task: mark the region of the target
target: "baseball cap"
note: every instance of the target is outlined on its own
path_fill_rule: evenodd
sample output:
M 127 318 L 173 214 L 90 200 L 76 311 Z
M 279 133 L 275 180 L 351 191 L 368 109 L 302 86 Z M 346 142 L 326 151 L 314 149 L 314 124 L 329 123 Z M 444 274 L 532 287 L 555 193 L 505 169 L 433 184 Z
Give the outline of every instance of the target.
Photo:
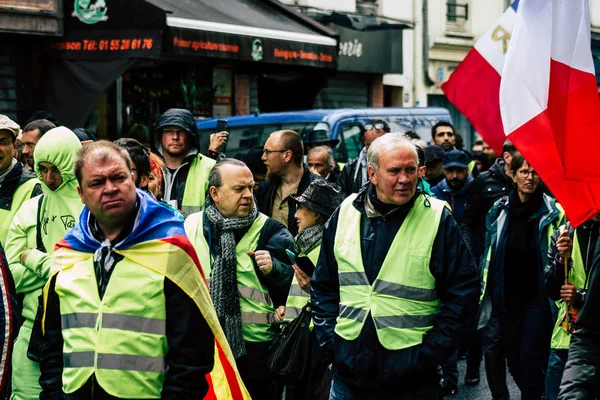
M 463 168 L 467 168 L 470 161 L 469 155 L 465 152 L 461 150 L 452 150 L 445 153 L 444 158 L 444 162 L 443 167 L 446 168 L 456 167 Z
M 15 122 L 5 115 L 0 114 L 0 130 L 7 130 L 11 132 L 15 138 L 19 135 L 20 131 L 20 126 Z

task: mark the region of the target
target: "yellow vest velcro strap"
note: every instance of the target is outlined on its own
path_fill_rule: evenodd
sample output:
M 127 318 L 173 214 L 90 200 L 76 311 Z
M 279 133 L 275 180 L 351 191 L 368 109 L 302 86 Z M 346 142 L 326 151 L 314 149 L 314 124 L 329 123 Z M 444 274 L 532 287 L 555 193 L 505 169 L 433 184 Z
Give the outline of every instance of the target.
M 165 361 L 163 357 L 141 356 L 136 355 L 112 354 L 99 353 L 97 356 L 97 368 L 100 369 L 126 370 L 135 371 L 152 372 L 163 373 L 165 370 Z
M 270 295 L 257 289 L 250 288 L 243 286 L 238 286 L 238 290 L 241 296 L 247 299 L 253 300 L 263 304 L 272 305 Z
M 97 320 L 98 314 L 94 313 L 72 313 L 70 314 L 65 314 L 61 316 L 62 328 L 63 330 L 67 329 L 84 328 L 94 328 Z
M 357 308 L 345 305 L 340 305 L 340 310 L 339 317 L 359 321 L 363 321 L 367 315 L 367 311 L 362 309 Z
M 76 368 L 93 367 L 94 365 L 95 352 L 91 351 L 83 352 L 63 353 L 63 360 L 64 368 Z
M 194 213 L 196 213 L 202 211 L 203 207 L 197 206 L 189 206 L 183 205 L 182 207 L 181 205 L 181 210 L 184 214 L 188 216 Z
M 427 289 L 407 286 L 378 279 L 374 282 L 373 291 L 379 294 L 410 300 L 428 302 L 437 300 L 437 293 L 435 289 Z
M 246 324 L 271 324 L 275 322 L 274 313 L 268 313 L 246 312 L 242 312 L 242 322 Z
M 399 316 L 373 317 L 374 323 L 377 329 L 390 328 L 404 329 L 413 328 L 424 328 L 433 326 L 435 315 L 403 315 Z
M 113 354 L 99 353 L 97 356 L 97 369 L 120 370 L 152 372 L 163 373 L 165 370 L 165 361 L 163 357 L 140 356 L 136 355 Z M 65 353 L 63 356 L 64 368 L 77 368 L 94 367 L 95 352 L 74 352 L 72 353 Z
M 103 314 L 102 319 L 102 328 L 115 329 L 161 335 L 166 335 L 166 320 L 121 314 Z
M 308 293 L 307 293 L 297 284 L 293 284 L 290 286 L 290 290 L 288 296 L 295 296 L 310 297 Z
M 302 308 L 294 307 L 286 307 L 284 318 L 289 319 L 294 319 L 299 316 L 302 310 Z
M 339 272 L 339 280 L 340 286 L 349 286 L 362 285 L 366 285 L 371 286 L 366 275 L 364 272 Z

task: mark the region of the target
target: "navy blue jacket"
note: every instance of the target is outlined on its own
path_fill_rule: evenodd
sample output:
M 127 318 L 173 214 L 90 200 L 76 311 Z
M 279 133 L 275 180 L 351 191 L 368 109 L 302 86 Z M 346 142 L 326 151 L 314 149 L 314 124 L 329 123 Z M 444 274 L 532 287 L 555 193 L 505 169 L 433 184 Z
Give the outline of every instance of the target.
M 431 189 L 436 198 L 445 201 L 450 205 L 456 220 L 460 222 L 464 220 L 465 209 L 467 200 L 472 194 L 473 185 L 475 181 L 473 177 L 467 175 L 467 180 L 463 187 L 458 190 L 452 189 L 448 184 L 447 179 L 443 180 Z
M 311 298 L 313 305 L 314 331 L 320 344 L 328 347 L 329 352 L 334 354 L 334 372 L 338 378 L 354 386 L 376 388 L 379 393 L 397 393 L 405 385 L 413 388 L 417 385 L 433 385 L 439 382 L 436 372 L 437 366 L 456 349 L 458 338 L 472 324 L 477 309 L 479 290 L 478 274 L 472 257 L 449 210 L 444 209 L 431 254 L 430 270 L 436 281 L 436 290 L 441 303 L 440 313 L 436 318 L 433 329 L 426 335 L 422 344 L 401 350 L 387 350 L 380 344 L 372 319 L 368 317 L 360 335 L 356 340 L 346 341 L 334 333 L 340 303 L 338 267 L 334 254 L 335 234 L 338 226 L 339 207 L 326 224 L 319 260 L 311 281 Z M 393 210 L 382 216 L 368 218 L 365 209 L 365 198 L 373 185 L 369 184 L 360 191 L 353 205 L 361 214 L 361 253 L 366 273 L 371 284 L 376 278 L 391 245 L 407 214 L 415 201 L 427 201 L 424 195 L 417 196 L 408 203 Z

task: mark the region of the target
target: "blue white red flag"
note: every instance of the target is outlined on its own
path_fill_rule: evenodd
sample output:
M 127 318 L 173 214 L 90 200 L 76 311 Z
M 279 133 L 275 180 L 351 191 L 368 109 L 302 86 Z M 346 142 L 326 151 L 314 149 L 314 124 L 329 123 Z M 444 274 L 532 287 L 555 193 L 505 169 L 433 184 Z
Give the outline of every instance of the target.
M 506 139 L 500 114 L 499 95 L 501 77 L 509 42 L 516 19 L 519 0 L 513 3 L 495 23 L 476 43 L 474 47 L 449 78 L 442 86 L 443 93 L 471 123 L 489 145 L 495 150 L 497 154 L 501 154 L 503 145 Z
M 589 0 L 521 0 L 509 48 L 503 68 L 500 90 L 500 109 L 506 135 L 523 155 L 562 205 L 573 225 L 577 226 L 600 210 L 600 184 L 584 182 L 591 173 L 600 183 L 600 173 L 596 166 L 598 147 L 589 146 L 590 137 L 598 138 L 600 107 L 591 52 Z M 571 166 L 567 176 L 565 165 Z M 590 167 L 585 165 L 587 155 Z

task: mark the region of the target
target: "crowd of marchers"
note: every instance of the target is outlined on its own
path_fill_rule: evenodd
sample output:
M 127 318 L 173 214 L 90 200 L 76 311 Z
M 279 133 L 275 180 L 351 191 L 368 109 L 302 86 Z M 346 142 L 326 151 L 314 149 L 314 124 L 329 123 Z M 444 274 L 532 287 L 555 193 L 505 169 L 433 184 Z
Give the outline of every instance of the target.
M 450 122 L 437 122 L 428 139 L 411 132 L 392 132 L 385 120 L 373 120 L 362 126 L 360 155 L 343 165 L 333 159 L 337 142 L 313 131 L 304 138 L 290 130 L 272 132 L 264 144 L 230 159 L 220 152 L 228 139 L 227 131 L 211 134 L 208 148 L 203 150 L 192 112 L 172 108 L 158 118 L 151 144 L 128 138 L 100 142 L 83 129 L 68 129 L 47 113 L 38 113 L 21 125 L 0 114 L 0 392 L 5 399 L 204 399 L 441 399 L 459 393 L 458 359 L 466 357 L 465 385 L 480 385 L 480 365 L 482 358 L 492 399 L 508 399 L 507 366 L 525 400 L 594 399 L 599 395 L 596 368 L 600 362 L 600 328 L 594 314 L 600 291 L 599 214 L 574 229 L 562 208 L 527 161 L 508 140 L 499 156 L 480 140 L 468 152 Z M 283 380 L 269 361 L 274 345 L 306 310 L 311 311 L 310 338 L 302 376 Z

